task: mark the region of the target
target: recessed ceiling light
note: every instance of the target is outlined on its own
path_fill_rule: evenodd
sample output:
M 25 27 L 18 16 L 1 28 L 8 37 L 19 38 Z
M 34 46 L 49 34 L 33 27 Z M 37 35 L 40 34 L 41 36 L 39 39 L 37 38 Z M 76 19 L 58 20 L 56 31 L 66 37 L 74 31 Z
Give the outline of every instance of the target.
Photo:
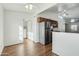
M 33 5 L 30 4 L 29 7 L 30 11 L 31 10 L 33 9 Z
M 25 6 L 25 7 L 28 11 L 33 9 L 33 5 L 32 4 L 28 4 L 26 5 Z
M 28 9 L 28 5 L 26 5 L 25 8 Z
M 75 22 L 75 20 L 73 19 L 71 19 L 71 22 Z

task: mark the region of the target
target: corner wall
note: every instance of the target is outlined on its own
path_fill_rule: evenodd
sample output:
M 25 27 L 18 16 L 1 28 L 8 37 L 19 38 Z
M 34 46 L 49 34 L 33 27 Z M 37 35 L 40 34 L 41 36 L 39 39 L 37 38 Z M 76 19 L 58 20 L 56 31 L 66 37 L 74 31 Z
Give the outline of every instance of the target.
M 4 45 L 7 46 L 20 43 L 23 43 L 23 19 L 26 19 L 26 14 L 24 13 L 13 11 L 5 11 L 5 20 L 4 24 L 5 22 L 4 27 L 4 32 L 5 36 L 4 34 L 5 41 L 4 39 Z
M 4 41 L 3 43 L 4 37 L 4 31 L 3 33 L 4 29 L 4 24 L 3 26 L 4 22 L 3 24 L 4 20 L 3 22 L 4 18 L 3 20 L 4 15 L 3 11 L 4 13 L 4 11 L 2 6 L 0 4 L 0 56 L 4 47 Z

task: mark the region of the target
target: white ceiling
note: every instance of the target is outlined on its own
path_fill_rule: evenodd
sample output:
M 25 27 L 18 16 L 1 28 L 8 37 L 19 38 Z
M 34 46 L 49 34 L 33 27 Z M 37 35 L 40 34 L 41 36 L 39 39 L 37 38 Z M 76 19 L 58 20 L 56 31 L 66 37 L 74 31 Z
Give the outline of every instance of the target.
M 78 3 L 75 3 L 75 4 L 74 3 L 58 3 L 58 4 L 55 4 L 55 3 L 30 3 L 31 4 L 33 5 L 33 8 L 32 11 L 28 12 L 27 11 L 26 9 L 25 6 L 27 3 L 3 3 L 1 4 L 4 7 L 5 10 L 11 10 L 11 11 L 23 12 L 27 14 L 29 13 L 31 15 L 37 14 L 41 12 L 52 12 L 52 13 L 58 13 L 58 8 L 62 7 L 62 9 L 64 9 L 67 10 L 68 13 L 71 15 L 70 17 L 79 17 L 78 15 L 79 15 L 78 9 L 79 10 L 79 4 Z M 28 4 L 29 4 L 29 3 Z
M 29 19 L 35 16 L 41 12 L 57 4 L 55 3 L 0 3 L 0 5 L 2 5 L 5 11 L 8 10 L 9 11 L 13 11 L 26 13 L 26 15 L 28 15 L 27 19 Z M 25 5 L 27 5 L 28 4 L 32 4 L 33 5 L 33 9 L 31 11 L 27 11 L 25 7 Z
M 79 7 L 79 4 L 77 3 L 59 3 L 54 6 L 44 11 L 47 11 L 57 13 L 59 12 L 58 9 L 61 8 L 64 10 L 68 10 L 67 11 L 77 7 Z
M 5 10 L 8 10 L 21 12 L 26 12 L 27 14 L 27 11 L 25 7 L 26 3 L 6 3 L 2 4 Z M 39 9 L 39 4 L 35 4 L 37 5 L 32 5 L 34 6 L 32 11 L 31 12 L 31 13 L 35 11 L 37 11 L 37 6 Z
M 27 3 L 3 3 L 1 4 L 4 7 L 5 10 L 18 11 L 19 12 L 31 13 L 31 14 L 38 13 L 46 9 L 47 8 L 54 5 L 54 4 L 51 3 L 30 3 L 31 4 L 33 5 L 33 8 L 32 11 L 27 12 L 27 10 L 26 10 L 25 6 Z M 29 3 L 28 3 L 29 4 Z
M 50 12 L 58 14 L 59 13 L 58 9 L 61 8 L 64 10 L 66 10 L 66 12 L 70 15 L 71 19 L 73 17 L 77 18 L 78 17 L 79 19 L 79 4 L 77 3 L 61 3 L 57 4 L 54 6 L 50 8 L 49 8 L 43 12 Z M 62 11 L 62 10 L 61 9 L 61 11 Z
M 72 13 L 73 15 L 76 10 L 76 12 L 74 16 L 77 14 L 78 17 L 79 13 L 78 11 L 79 9 L 79 4 L 77 3 L 57 3 L 59 4 L 53 3 L 29 3 L 32 4 L 34 6 L 32 11 L 28 12 L 26 10 L 25 5 L 28 3 L 2 3 L 1 5 L 3 6 L 5 10 L 9 10 L 14 11 L 23 12 L 27 14 L 28 14 L 28 13 L 33 15 L 36 14 L 37 14 L 44 11 L 45 12 L 46 12 L 58 13 L 58 8 L 62 7 L 62 9 L 66 9 L 67 11 L 71 16 Z

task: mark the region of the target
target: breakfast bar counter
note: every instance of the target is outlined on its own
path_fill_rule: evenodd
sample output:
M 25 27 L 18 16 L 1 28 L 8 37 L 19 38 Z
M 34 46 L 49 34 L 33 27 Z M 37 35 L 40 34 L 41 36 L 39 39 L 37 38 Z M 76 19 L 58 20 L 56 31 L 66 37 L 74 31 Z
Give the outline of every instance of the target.
M 53 40 L 52 45 L 52 52 L 53 52 L 58 55 L 61 56 L 79 56 L 79 33 L 74 33 L 60 32 L 52 32 L 53 36 L 52 34 L 52 42 Z

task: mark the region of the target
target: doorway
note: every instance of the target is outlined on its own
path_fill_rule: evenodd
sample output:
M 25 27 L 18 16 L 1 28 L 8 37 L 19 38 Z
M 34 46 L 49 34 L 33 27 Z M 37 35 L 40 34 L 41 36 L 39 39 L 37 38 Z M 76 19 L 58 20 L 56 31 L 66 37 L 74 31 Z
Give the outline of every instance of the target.
M 23 35 L 24 39 L 27 39 L 28 37 L 28 32 L 27 21 L 22 22 L 24 23 L 23 27 L 23 31 L 24 35 L 23 33 L 24 37 Z

